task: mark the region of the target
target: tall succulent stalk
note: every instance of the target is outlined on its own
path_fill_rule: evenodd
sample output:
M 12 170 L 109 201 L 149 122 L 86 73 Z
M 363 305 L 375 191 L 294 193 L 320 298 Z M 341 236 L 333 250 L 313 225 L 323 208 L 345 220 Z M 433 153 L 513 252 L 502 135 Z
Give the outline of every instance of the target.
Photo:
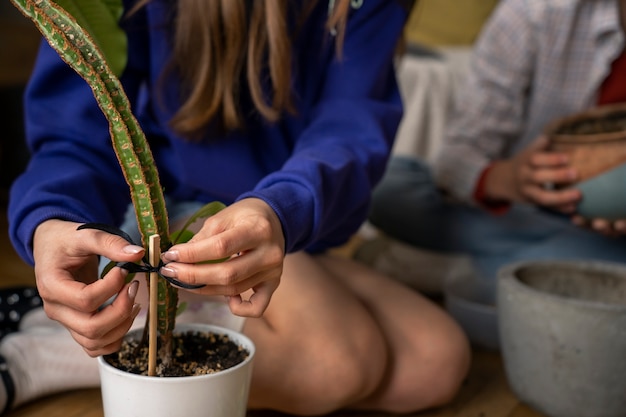
M 119 80 L 110 68 L 100 49 L 90 34 L 79 25 L 74 17 L 53 1 L 49 0 L 10 0 L 26 17 L 32 20 L 46 40 L 62 59 L 86 81 L 92 90 L 98 104 L 108 121 L 112 144 L 129 187 L 144 247 L 148 248 L 148 238 L 157 233 L 160 237 L 160 249 L 165 252 L 171 245 L 166 207 L 158 174 L 149 145 L 143 132 L 132 112 L 130 103 Z M 169 284 L 166 280 L 159 278 L 158 291 L 158 329 L 161 346 L 159 356 L 166 365 L 171 357 L 172 333 L 174 328 L 178 297 L 177 289 Z

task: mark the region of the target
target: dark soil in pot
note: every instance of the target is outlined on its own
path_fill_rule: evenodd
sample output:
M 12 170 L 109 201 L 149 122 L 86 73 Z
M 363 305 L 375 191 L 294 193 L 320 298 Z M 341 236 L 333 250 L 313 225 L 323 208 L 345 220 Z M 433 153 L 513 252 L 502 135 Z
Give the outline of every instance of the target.
M 158 359 L 157 364 L 157 375 L 163 377 L 177 377 L 203 375 L 222 371 L 237 365 L 245 360 L 249 355 L 249 351 L 232 341 L 228 336 L 223 334 L 189 331 L 174 334 L 174 351 L 171 365 L 165 366 Z M 148 344 L 140 345 L 140 341 L 128 339 L 123 342 L 121 349 L 116 353 L 104 356 L 105 360 L 114 367 L 127 372 L 142 375 L 148 375 Z

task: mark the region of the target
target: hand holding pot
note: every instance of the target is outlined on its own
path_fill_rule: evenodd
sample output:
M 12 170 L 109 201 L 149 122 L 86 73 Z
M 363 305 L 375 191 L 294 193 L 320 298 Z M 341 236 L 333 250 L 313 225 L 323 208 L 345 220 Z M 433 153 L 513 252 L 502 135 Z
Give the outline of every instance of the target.
M 510 159 L 504 159 L 495 162 L 486 179 L 485 186 L 486 196 L 496 201 L 527 202 L 546 207 L 565 213 L 573 213 L 581 196 L 578 190 L 571 188 L 561 188 L 576 182 L 578 172 L 569 165 L 567 154 L 548 151 L 548 139 L 542 135 L 528 147 Z
M 44 222 L 36 229 L 33 242 L 33 251 L 35 262 L 35 272 L 39 293 L 44 302 L 44 310 L 48 316 L 64 325 L 89 355 L 94 357 L 102 354 L 114 352 L 119 348 L 122 338 L 129 329 L 140 308 L 134 301 L 137 291 L 138 281 L 125 285 L 126 271 L 115 267 L 102 279 L 98 279 L 98 255 L 120 262 L 135 262 L 140 260 L 144 254 L 143 248 L 130 244 L 122 238 L 99 230 L 77 230 L 79 223 L 57 220 L 49 220 Z M 101 307 L 115 295 L 115 300 L 105 307 Z
M 285 242 L 281 224 L 275 212 L 261 199 L 249 198 L 233 204 L 207 219 L 199 230 L 189 242 L 176 245 L 162 255 L 163 262 L 167 265 L 160 269 L 162 274 L 194 286 L 203 285 L 200 289 L 189 290 L 204 295 L 224 295 L 228 297 L 229 306 L 233 314 L 250 317 L 260 317 L 267 307 L 273 293 L 278 286 L 282 272 Z M 241 297 L 248 289 L 253 291 L 251 297 Z

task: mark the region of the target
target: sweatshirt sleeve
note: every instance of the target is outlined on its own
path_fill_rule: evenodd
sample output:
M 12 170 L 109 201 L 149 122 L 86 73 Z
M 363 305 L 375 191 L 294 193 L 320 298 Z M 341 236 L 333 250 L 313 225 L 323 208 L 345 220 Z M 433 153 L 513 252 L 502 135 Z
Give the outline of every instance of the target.
M 9 232 L 12 243 L 18 253 L 26 262 L 33 264 L 32 241 L 35 229 L 42 222 L 52 218 L 78 222 L 98 221 L 118 225 L 130 200 L 128 189 L 111 144 L 108 124 L 87 83 L 66 64 L 44 40 L 39 50 L 34 69 L 26 89 L 24 100 L 26 141 L 32 155 L 26 170 L 13 184 L 10 193 L 9 214 Z M 130 61 L 123 78 L 125 90 L 130 97 L 136 93 L 139 83 L 133 81 L 133 65 Z
M 353 10 L 348 23 L 341 57 L 337 59 L 334 49 L 329 48 L 324 60 L 313 59 L 306 81 L 315 93 L 306 110 L 306 125 L 297 138 L 293 153 L 280 170 L 265 177 L 252 191 L 241 196 L 262 198 L 276 211 L 283 225 L 287 252 L 304 249 L 318 251 L 344 243 L 358 228 L 366 218 L 369 209 L 371 191 L 382 176 L 402 113 L 402 105 L 395 76 L 394 56 L 406 16 L 406 10 L 396 1 L 378 0 L 365 0 L 359 9 Z

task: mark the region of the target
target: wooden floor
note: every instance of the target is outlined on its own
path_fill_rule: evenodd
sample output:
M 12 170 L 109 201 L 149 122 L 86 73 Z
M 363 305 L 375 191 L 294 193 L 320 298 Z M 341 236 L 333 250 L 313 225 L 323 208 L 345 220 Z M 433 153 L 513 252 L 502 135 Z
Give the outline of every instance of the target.
M 445 408 L 411 415 L 423 417 L 543 417 L 519 402 L 511 392 L 504 374 L 500 356 L 496 353 L 475 349 L 473 357 L 473 364 L 469 375 L 456 399 Z M 51 396 L 21 407 L 9 413 L 6 417 L 103 417 L 100 393 L 99 389 L 89 389 Z M 8 239 L 5 207 L 0 207 L 0 263 L 3 267 L 3 275 L 0 285 L 7 286 L 34 283 L 34 276 L 31 268 L 20 260 L 11 246 Z M 388 417 L 392 414 L 378 413 L 362 413 L 341 412 L 333 414 L 333 417 L 361 416 L 374 417 Z M 285 415 L 273 412 L 250 412 L 247 417 L 274 417 Z

